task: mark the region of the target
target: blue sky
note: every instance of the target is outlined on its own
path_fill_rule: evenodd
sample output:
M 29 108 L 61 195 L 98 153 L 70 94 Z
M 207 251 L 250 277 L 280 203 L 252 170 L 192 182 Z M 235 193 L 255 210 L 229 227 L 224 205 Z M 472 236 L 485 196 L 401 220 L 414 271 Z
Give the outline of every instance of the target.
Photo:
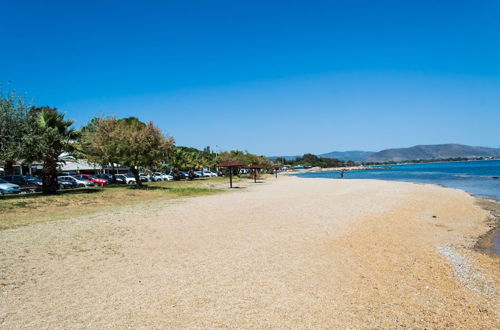
M 377 150 L 418 144 L 455 143 L 500 147 L 500 1 L 139 1 L 0 1 L 0 26 L 3 30 L 0 53 L 0 81 L 33 98 L 37 104 L 57 107 L 80 126 L 96 115 L 136 116 L 145 121 L 153 120 L 165 133 L 174 136 L 178 144 L 202 148 L 207 145 L 223 150 L 240 149 L 267 155 L 321 153 L 336 150 Z

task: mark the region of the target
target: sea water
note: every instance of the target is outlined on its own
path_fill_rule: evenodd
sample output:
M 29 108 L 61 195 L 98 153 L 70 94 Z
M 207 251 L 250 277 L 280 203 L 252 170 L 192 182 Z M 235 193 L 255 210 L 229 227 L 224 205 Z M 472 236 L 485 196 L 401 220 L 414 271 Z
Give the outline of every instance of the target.
M 500 201 L 500 179 L 495 179 L 492 177 L 500 177 L 500 160 L 490 160 L 486 161 L 474 161 L 410 164 L 394 165 L 390 168 L 379 167 L 375 169 L 350 171 L 344 171 L 343 179 L 374 179 L 437 184 L 445 186 L 464 190 L 476 196 L 489 198 Z M 313 178 L 323 178 L 340 179 L 340 171 L 332 171 L 330 172 L 322 172 L 300 173 L 295 175 L 300 177 Z

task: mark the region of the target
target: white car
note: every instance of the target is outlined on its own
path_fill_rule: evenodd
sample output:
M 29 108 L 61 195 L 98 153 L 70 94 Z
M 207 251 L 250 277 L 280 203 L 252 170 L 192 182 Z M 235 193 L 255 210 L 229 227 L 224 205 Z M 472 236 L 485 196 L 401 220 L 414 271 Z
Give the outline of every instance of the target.
M 215 173 L 208 170 L 204 170 L 203 172 L 203 176 L 206 177 L 216 177 L 219 176 Z
M 164 180 L 163 175 L 163 174 L 159 172 L 155 172 L 151 174 L 151 177 L 152 181 L 162 181 Z
M 95 183 L 87 180 L 84 180 L 78 179 L 72 176 L 59 176 L 58 178 L 60 179 L 72 181 L 78 185 L 78 187 L 92 187 L 96 185 Z
M 162 175 L 162 179 L 165 181 L 171 181 L 173 180 L 173 176 L 170 175 L 165 173 L 159 173 Z
M 148 182 L 152 181 L 152 179 L 150 175 L 145 173 L 139 173 L 140 180 L 143 182 Z
M 128 174 L 120 174 L 116 175 L 116 178 L 118 182 L 129 184 L 136 184 L 136 181 L 134 176 L 133 175 L 126 173 Z

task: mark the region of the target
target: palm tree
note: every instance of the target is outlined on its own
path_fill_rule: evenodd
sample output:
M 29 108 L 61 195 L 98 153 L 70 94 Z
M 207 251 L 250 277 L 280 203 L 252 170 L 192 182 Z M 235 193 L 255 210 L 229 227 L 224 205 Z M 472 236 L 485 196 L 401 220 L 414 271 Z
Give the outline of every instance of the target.
M 64 157 L 69 157 L 75 150 L 74 144 L 79 137 L 79 132 L 72 128 L 73 121 L 64 119 L 64 114 L 59 113 L 56 108 L 46 107 L 32 107 L 30 111 L 31 126 L 34 134 L 30 142 L 30 147 L 28 151 L 28 161 L 41 161 L 43 165 L 42 172 L 43 185 L 42 190 L 44 194 L 52 194 L 57 192 L 59 186 L 57 181 L 58 167 L 59 162 L 65 160 Z

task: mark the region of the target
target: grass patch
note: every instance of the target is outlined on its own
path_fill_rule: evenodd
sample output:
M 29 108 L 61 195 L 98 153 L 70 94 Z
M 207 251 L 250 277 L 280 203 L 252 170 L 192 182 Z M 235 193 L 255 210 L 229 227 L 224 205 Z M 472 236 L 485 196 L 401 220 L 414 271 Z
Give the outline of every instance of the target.
M 126 185 L 112 185 L 105 187 L 81 188 L 61 191 L 54 195 L 47 196 L 39 193 L 33 194 L 25 194 L 4 196 L 0 198 L 0 230 L 12 228 L 42 222 L 61 220 L 88 214 L 103 212 L 122 206 L 158 200 L 168 200 L 177 198 L 207 195 L 221 192 L 227 183 L 228 178 L 201 178 L 191 181 L 184 181 L 156 182 L 146 183 L 141 187 Z
M 170 190 L 169 189 L 169 193 L 175 194 L 175 195 L 184 197 L 191 196 L 198 196 L 202 195 L 213 194 L 218 192 L 222 190 L 204 187 L 180 187 L 178 188 L 174 188 Z

